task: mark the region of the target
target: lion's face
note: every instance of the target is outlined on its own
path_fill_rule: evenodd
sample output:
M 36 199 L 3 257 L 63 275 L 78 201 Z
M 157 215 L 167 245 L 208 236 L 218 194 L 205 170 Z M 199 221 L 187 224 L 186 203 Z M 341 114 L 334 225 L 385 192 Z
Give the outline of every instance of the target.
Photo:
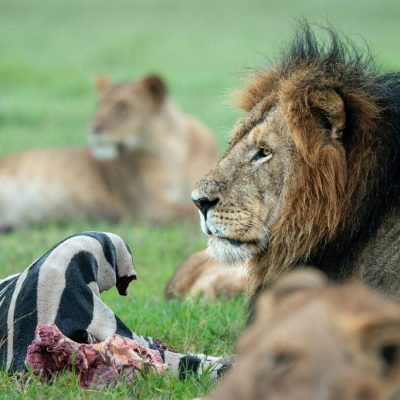
M 251 114 L 244 117 L 235 128 L 229 147 L 215 168 L 211 171 L 196 185 L 192 197 L 200 210 L 201 225 L 203 230 L 209 237 L 209 249 L 218 261 L 227 263 L 242 262 L 266 248 L 272 228 L 280 215 L 284 201 L 283 190 L 288 176 L 294 163 L 294 144 L 279 104 L 273 106 L 257 119 Z
M 333 237 L 346 219 L 346 205 L 355 203 L 353 194 L 362 193 L 355 188 L 360 166 L 352 160 L 358 158 L 356 146 L 348 152 L 344 145 L 343 134 L 346 127 L 346 112 L 343 98 L 337 91 L 315 78 L 318 71 L 306 68 L 283 78 L 279 71 L 269 70 L 256 76 L 250 85 L 242 91 L 239 97 L 245 114 L 235 128 L 228 149 L 216 166 L 194 189 L 192 198 L 200 210 L 202 230 L 210 237 L 209 250 L 216 260 L 223 263 L 249 263 L 252 274 L 251 280 L 258 284 L 275 280 L 280 273 L 293 267 L 296 262 L 306 260 L 317 246 L 325 243 Z M 355 166 L 355 173 L 349 174 L 348 166 Z M 346 186 L 352 189 L 346 192 Z
M 104 78 L 98 80 L 97 85 L 100 97 L 96 113 L 92 123 L 91 133 L 89 139 L 93 155 L 99 159 L 111 159 L 116 157 L 122 152 L 132 150 L 147 150 L 155 139 L 154 132 L 158 130 L 155 127 L 162 103 L 165 99 L 165 86 L 162 80 L 156 76 L 149 76 L 137 81 L 114 84 Z

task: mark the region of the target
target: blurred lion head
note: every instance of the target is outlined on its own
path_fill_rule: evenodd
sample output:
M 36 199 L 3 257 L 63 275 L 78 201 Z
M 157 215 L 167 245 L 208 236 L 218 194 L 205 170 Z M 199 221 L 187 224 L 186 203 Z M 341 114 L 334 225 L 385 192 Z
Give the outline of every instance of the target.
M 97 87 L 99 95 L 99 100 L 95 116 L 92 122 L 91 132 L 89 138 L 91 150 L 96 159 L 112 159 L 117 157 L 120 153 L 128 151 L 151 151 L 160 141 L 164 140 L 163 130 L 159 128 L 160 120 L 165 120 L 165 115 L 161 112 L 164 104 L 167 100 L 167 92 L 165 82 L 158 75 L 149 75 L 139 80 L 113 83 L 107 77 L 99 77 L 97 81 Z
M 400 310 L 399 305 L 384 298 L 360 283 L 348 284 L 344 286 L 328 286 L 321 274 L 309 269 L 290 273 L 281 279 L 259 298 L 256 308 L 256 317 L 252 325 L 247 329 L 238 342 L 238 359 L 232 370 L 208 399 L 213 400 L 303 399 L 348 400 L 392 400 L 400 398 Z

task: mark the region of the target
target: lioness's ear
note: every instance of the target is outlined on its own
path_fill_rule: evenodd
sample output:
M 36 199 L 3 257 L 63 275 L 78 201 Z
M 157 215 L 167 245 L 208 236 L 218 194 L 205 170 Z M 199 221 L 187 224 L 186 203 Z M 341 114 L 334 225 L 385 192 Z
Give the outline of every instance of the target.
M 96 88 L 98 91 L 98 92 L 102 93 L 109 89 L 111 87 L 112 83 L 110 79 L 108 77 L 104 76 L 98 76 L 96 79 Z
M 313 269 L 302 269 L 297 271 L 292 272 L 278 280 L 276 284 L 271 288 L 275 301 L 279 301 L 288 296 L 294 293 L 299 291 L 308 290 L 319 289 L 327 285 L 326 277 L 321 273 Z
M 345 127 L 346 118 L 345 105 L 341 96 L 333 89 L 327 89 L 325 90 L 319 90 L 314 92 L 310 97 L 310 103 L 315 121 L 319 128 L 323 130 L 328 136 L 326 137 L 330 140 L 342 140 Z
M 144 87 L 154 101 L 156 105 L 160 105 L 164 100 L 166 96 L 167 92 L 166 86 L 164 80 L 160 76 L 156 75 L 147 75 L 142 81 Z
M 367 353 L 368 354 L 378 360 L 381 367 L 379 372 L 383 378 L 400 380 L 400 317 L 396 319 L 389 319 L 381 321 L 373 321 L 362 326 L 361 331 L 363 346 Z
M 326 278 L 321 272 L 310 268 L 305 268 L 290 273 L 282 277 L 270 288 L 263 293 L 258 300 L 256 306 L 256 319 L 262 319 L 265 315 L 269 315 L 274 309 L 276 305 L 293 294 L 303 291 L 320 289 L 328 285 Z
M 262 332 L 265 326 L 265 322 L 275 314 L 277 305 L 289 298 L 294 294 L 313 290 L 317 290 L 326 287 L 328 284 L 326 277 L 320 272 L 311 268 L 303 268 L 289 273 L 281 278 L 272 286 L 264 291 L 264 293 L 257 299 L 256 308 L 255 319 L 250 327 L 239 341 L 238 349 L 242 352 L 250 348 L 262 337 Z

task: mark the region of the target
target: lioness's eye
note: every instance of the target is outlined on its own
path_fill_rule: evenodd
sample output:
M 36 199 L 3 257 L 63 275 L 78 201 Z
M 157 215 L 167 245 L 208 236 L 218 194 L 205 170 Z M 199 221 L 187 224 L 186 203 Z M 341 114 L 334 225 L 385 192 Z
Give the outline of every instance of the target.
M 114 109 L 115 113 L 119 115 L 122 115 L 126 113 L 129 107 L 127 103 L 124 101 L 119 101 L 119 102 L 115 104 Z
M 272 157 L 272 153 L 270 149 L 264 148 L 259 148 L 256 153 L 255 153 L 251 159 L 251 161 L 257 161 L 262 159 L 266 160 L 265 161 L 270 159 Z

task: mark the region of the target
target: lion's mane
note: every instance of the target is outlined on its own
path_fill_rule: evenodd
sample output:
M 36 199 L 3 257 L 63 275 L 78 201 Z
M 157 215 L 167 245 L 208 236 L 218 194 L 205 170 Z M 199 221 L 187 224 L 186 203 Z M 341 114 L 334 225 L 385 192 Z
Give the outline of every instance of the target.
M 251 290 L 255 296 L 276 277 L 297 265 L 314 265 L 335 280 L 343 280 L 351 275 L 354 262 L 361 246 L 375 234 L 385 214 L 399 204 L 400 186 L 400 73 L 380 73 L 368 51 L 362 53 L 348 40 L 330 28 L 326 29 L 330 40 L 326 43 L 319 42 L 309 25 L 302 24 L 289 48 L 272 68 L 255 73 L 246 88 L 239 93 L 239 106 L 250 113 L 261 113 L 275 102 L 279 102 L 291 129 L 298 156 L 296 173 L 290 177 L 285 187 L 286 203 L 283 212 L 273 230 L 267 250 L 250 262 Z M 321 125 L 329 125 L 332 118 L 339 118 L 344 114 L 343 128 L 338 132 L 343 146 L 338 146 L 331 142 L 331 137 L 320 135 Z

